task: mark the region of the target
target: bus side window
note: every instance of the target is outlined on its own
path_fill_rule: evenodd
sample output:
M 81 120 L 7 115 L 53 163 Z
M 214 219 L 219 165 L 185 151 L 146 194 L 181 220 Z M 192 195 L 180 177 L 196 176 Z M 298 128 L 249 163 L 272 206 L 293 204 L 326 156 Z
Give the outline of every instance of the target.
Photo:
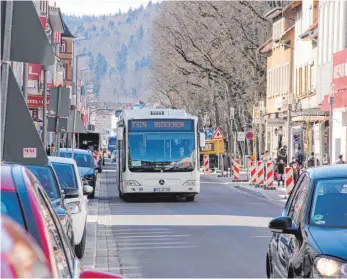
M 126 158 L 127 154 L 126 145 L 126 137 L 125 128 L 124 131 L 122 145 L 122 171 L 125 172 L 126 170 Z

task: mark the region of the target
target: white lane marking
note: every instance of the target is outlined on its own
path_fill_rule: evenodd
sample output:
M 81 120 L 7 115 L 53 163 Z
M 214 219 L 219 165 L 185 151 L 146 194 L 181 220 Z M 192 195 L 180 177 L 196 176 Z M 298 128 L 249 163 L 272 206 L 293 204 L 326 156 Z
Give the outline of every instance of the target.
M 260 238 L 268 238 L 272 236 L 270 235 L 265 235 L 267 236 L 264 235 L 262 236 L 253 236 L 251 237 Z
M 99 225 L 116 226 L 239 226 L 254 227 L 267 228 L 269 223 L 273 219 L 269 217 L 249 216 L 223 215 L 98 215 L 88 215 L 88 221 L 97 221 Z
M 130 231 L 128 232 L 135 231 L 172 231 L 172 229 L 168 229 L 162 228 L 164 229 L 158 228 L 159 229 L 155 228 L 142 228 L 126 229 L 121 229 L 115 228 L 114 230 L 118 232 L 125 232 Z
M 136 246 L 153 245 L 168 245 L 189 244 L 189 242 L 160 242 L 144 243 L 133 243 L 127 242 L 129 243 L 118 243 L 119 246 L 123 245 L 128 246 Z M 122 249 L 122 247 L 118 247 L 121 249 Z
M 121 250 L 141 250 L 158 249 L 179 249 L 196 248 L 200 246 L 196 246 L 190 245 L 192 246 L 167 246 L 151 247 L 133 247 L 125 248 L 121 248 Z
M 211 184 L 226 185 L 230 183 L 226 182 L 200 182 L 200 184 Z
M 158 234 L 166 234 L 169 232 L 167 231 L 158 231 L 154 232 L 148 231 L 139 232 L 142 234 L 151 234 L 149 235 Z M 121 235 L 119 236 L 126 235 L 137 235 L 140 233 L 138 232 L 126 232 L 122 233 L 114 232 L 113 235 L 117 236 Z
M 129 239 L 134 238 L 164 238 L 181 237 L 187 237 L 191 235 L 148 235 L 150 236 L 146 235 L 135 235 L 133 236 L 122 236 L 117 238 L 117 240 Z

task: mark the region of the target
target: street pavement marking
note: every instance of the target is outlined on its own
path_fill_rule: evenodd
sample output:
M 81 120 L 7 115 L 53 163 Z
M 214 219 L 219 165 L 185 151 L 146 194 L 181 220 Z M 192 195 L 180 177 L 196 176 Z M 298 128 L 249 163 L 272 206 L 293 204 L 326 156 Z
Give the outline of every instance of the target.
M 116 236 L 121 235 L 138 235 L 139 233 L 140 232 L 125 232 L 117 233 L 119 232 L 115 232 L 112 234 Z M 152 234 L 150 235 L 157 234 L 166 234 L 169 232 L 167 231 L 158 231 L 154 232 L 148 231 L 144 231 L 140 233 L 142 234 Z
M 151 243 L 118 243 L 119 246 L 123 245 L 128 246 L 133 246 L 150 245 L 173 245 L 182 244 L 180 245 L 184 244 L 188 244 L 191 242 L 153 242 Z M 123 249 L 123 247 L 118 247 L 121 249 Z
M 267 238 L 271 237 L 271 235 L 270 235 L 261 235 L 257 236 L 253 236 L 251 237 L 260 238 L 264 238 L 262 237 Z
M 186 245 L 188 246 L 166 246 L 150 247 L 136 247 L 120 248 L 123 250 L 143 250 L 160 249 L 179 249 L 196 248 L 200 246 L 196 246 L 190 245 L 191 246 Z
M 103 169 L 102 172 L 116 172 L 116 169 Z
M 135 235 L 133 236 L 122 236 L 117 238 L 117 240 L 129 239 L 134 238 L 163 238 L 168 237 L 166 238 L 179 237 L 187 237 L 191 235 Z
M 91 215 L 88 218 L 88 222 L 98 222 L 99 225 L 118 226 L 237 226 L 256 227 L 267 228 L 269 223 L 273 219 L 268 217 L 248 216 L 222 215 L 105 215 L 101 216 Z
M 211 184 L 226 185 L 230 183 L 227 182 L 207 182 L 203 181 L 205 182 L 201 181 L 200 184 Z
M 130 231 L 128 232 L 135 231 L 172 231 L 171 229 L 167 229 L 163 228 L 164 229 L 158 228 L 159 229 L 155 228 L 141 228 L 127 229 L 115 228 L 115 231 L 119 232 L 123 232 Z

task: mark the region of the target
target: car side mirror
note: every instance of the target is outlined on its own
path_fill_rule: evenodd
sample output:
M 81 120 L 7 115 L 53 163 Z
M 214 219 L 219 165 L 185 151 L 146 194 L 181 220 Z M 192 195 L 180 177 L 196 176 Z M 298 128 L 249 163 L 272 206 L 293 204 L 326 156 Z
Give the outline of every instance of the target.
M 93 187 L 92 187 L 88 185 L 84 185 L 83 188 L 83 194 L 85 195 L 89 195 L 94 192 L 92 191 L 94 190 Z
M 79 197 L 79 193 L 78 189 L 65 189 L 64 192 L 65 195 L 64 195 L 66 199 L 73 198 L 77 198 Z
M 275 233 L 295 234 L 299 231 L 298 230 L 293 223 L 292 219 L 288 216 L 280 216 L 271 220 L 268 226 L 271 231 Z
M 79 278 L 125 278 L 120 275 L 115 274 L 101 271 L 94 270 L 88 269 L 81 271 Z

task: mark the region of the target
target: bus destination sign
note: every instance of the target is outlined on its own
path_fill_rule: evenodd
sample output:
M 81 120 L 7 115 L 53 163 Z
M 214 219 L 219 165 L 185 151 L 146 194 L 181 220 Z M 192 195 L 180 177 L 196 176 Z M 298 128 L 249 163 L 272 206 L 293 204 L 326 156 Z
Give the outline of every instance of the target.
M 184 131 L 193 131 L 194 124 L 193 120 L 181 119 L 173 119 L 175 120 L 167 119 L 156 119 L 151 120 L 145 119 L 147 120 L 130 120 L 129 123 L 129 131 Z

